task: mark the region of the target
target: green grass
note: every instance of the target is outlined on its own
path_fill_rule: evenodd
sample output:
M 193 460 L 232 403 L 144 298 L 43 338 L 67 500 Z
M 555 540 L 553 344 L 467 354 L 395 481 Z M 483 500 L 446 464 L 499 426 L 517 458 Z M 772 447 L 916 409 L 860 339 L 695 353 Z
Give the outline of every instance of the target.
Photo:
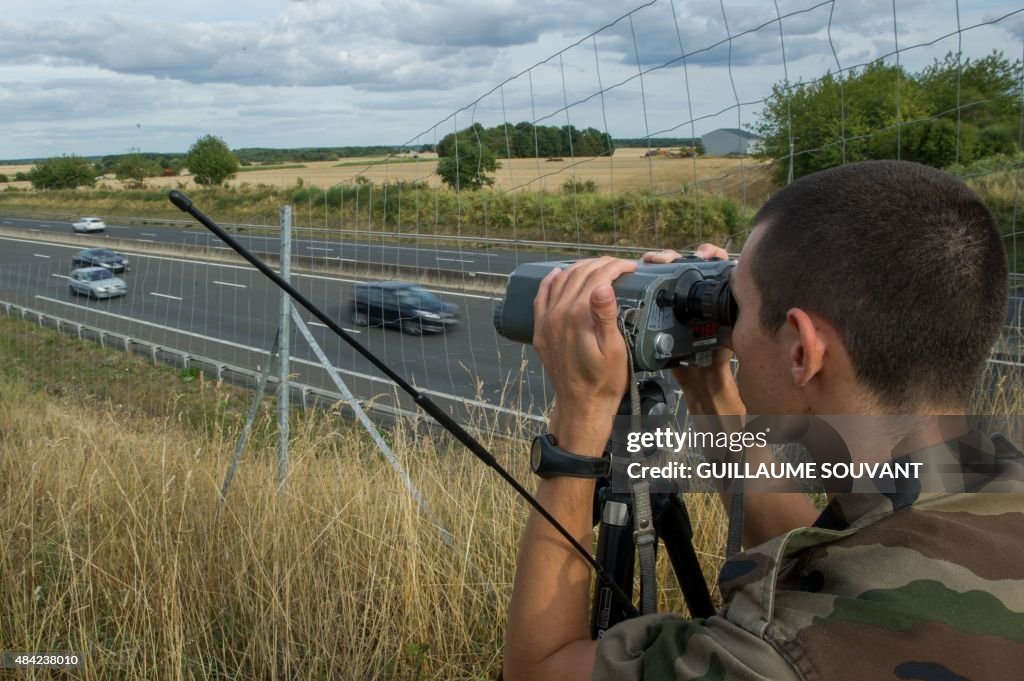
M 277 170 L 296 169 L 307 168 L 308 166 L 304 164 L 285 164 L 281 165 L 244 166 L 240 167 L 237 172 L 242 173 Z
M 437 160 L 433 158 L 422 159 L 414 158 L 406 158 L 395 158 L 367 161 L 348 161 L 335 164 L 331 167 L 362 167 L 380 165 L 388 165 L 410 163 L 431 163 Z

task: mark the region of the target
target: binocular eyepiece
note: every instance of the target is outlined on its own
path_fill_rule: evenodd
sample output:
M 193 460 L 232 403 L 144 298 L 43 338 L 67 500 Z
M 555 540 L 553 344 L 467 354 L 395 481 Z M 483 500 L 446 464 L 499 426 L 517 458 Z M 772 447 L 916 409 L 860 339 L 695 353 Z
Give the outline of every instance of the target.
M 684 324 L 693 320 L 706 321 L 729 327 L 734 325 L 738 312 L 738 307 L 731 293 L 730 280 L 713 280 L 704 279 L 691 284 L 685 293 L 664 289 L 658 292 L 655 303 L 660 307 L 671 307 L 677 321 Z

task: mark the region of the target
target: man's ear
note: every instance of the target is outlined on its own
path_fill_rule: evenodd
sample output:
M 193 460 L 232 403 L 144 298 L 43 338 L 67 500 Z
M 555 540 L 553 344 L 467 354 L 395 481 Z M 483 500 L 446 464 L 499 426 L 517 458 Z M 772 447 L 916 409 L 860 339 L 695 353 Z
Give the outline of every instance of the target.
M 788 336 L 791 372 L 795 386 L 803 387 L 823 369 L 827 345 L 827 335 L 806 312 L 799 308 L 791 308 L 786 315 L 786 325 L 789 332 Z

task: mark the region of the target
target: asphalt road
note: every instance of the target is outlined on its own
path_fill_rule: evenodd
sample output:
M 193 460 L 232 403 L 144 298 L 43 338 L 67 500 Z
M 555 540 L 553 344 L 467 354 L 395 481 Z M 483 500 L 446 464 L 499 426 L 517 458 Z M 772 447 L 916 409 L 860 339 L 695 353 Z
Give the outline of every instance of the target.
M 278 326 L 279 295 L 275 286 L 251 267 L 186 260 L 120 250 L 130 261 L 130 270 L 122 276 L 130 290 L 125 297 L 95 301 L 70 295 L 67 284 L 71 255 L 81 248 L 33 240 L 0 237 L 0 299 L 74 321 L 193 354 L 256 369 L 264 363 Z M 486 404 L 537 414 L 546 403 L 545 382 L 532 348 L 507 341 L 495 333 L 492 322 L 495 297 L 434 288 L 444 299 L 457 304 L 465 323 L 449 334 L 412 337 L 392 329 L 355 327 L 350 323 L 348 303 L 355 280 L 315 275 L 293 275 L 293 284 L 359 341 L 417 387 L 429 390 L 456 415 Z M 388 399 L 394 390 L 372 365 L 305 311 L 300 310 L 312 333 L 357 396 Z M 301 382 L 334 389 L 304 339 L 293 329 L 291 354 L 297 361 L 292 367 Z M 412 410 L 412 404 L 402 398 L 401 406 Z
M 301 230 L 293 240 L 293 254 L 329 263 L 343 261 L 414 267 L 429 271 L 464 272 L 468 274 L 509 274 L 519 263 L 546 260 L 561 260 L 579 258 L 579 254 L 553 250 L 463 249 L 446 241 L 432 242 L 431 237 L 423 237 L 423 246 L 417 246 L 376 243 L 370 240 L 340 242 L 336 240 L 309 238 L 310 230 Z M 139 226 L 107 223 L 107 232 L 90 234 L 98 243 L 110 238 L 148 243 L 182 245 L 200 248 L 229 250 L 201 224 L 186 228 L 147 225 Z M 0 226 L 34 232 L 56 234 L 73 233 L 71 223 L 48 220 L 37 220 L 0 216 Z M 279 237 L 255 235 L 245 232 L 233 232 L 233 236 L 255 253 L 279 253 Z

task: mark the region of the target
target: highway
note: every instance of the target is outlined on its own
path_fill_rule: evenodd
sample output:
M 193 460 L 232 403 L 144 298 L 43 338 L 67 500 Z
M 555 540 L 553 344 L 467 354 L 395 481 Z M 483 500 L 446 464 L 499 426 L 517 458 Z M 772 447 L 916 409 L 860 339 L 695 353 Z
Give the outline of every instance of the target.
M 316 231 L 296 228 L 292 246 L 294 255 L 308 257 L 327 265 L 333 262 L 354 262 L 413 267 L 427 271 L 461 272 L 468 275 L 487 274 L 509 274 L 519 263 L 543 260 L 560 260 L 578 258 L 579 254 L 562 250 L 462 248 L 450 241 L 436 240 L 428 235 L 421 237 L 422 246 L 416 246 L 375 242 L 366 238 L 350 241 L 316 238 Z M 198 223 L 188 227 L 172 227 L 152 225 L 120 225 L 108 222 L 106 232 L 90 234 L 97 240 L 111 239 L 136 241 L 142 244 L 164 244 L 211 249 L 228 249 L 218 239 Z M 73 232 L 70 222 L 31 219 L 0 216 L 0 226 L 32 232 L 51 234 L 69 234 Z M 234 231 L 233 235 L 246 247 L 258 254 L 279 253 L 279 240 L 277 236 L 252 234 L 246 231 Z
M 95 301 L 70 295 L 67 284 L 71 255 L 82 247 L 33 240 L 29 234 L 24 238 L 0 237 L 0 300 L 47 312 L 52 315 L 201 356 L 254 369 L 264 363 L 278 324 L 279 295 L 275 286 L 248 265 L 210 263 L 117 249 L 130 260 L 130 270 L 122 276 L 130 290 L 125 297 Z M 500 338 L 492 327 L 494 296 L 434 288 L 444 299 L 457 304 L 465 323 L 449 334 L 412 337 L 393 329 L 355 327 L 350 323 L 348 303 L 355 279 L 293 273 L 293 284 L 359 341 L 419 388 L 429 389 L 456 414 L 485 403 L 536 414 L 544 408 L 546 386 L 533 349 Z M 389 397 L 394 391 L 373 366 L 304 310 L 299 310 L 317 340 L 357 397 Z M 334 390 L 333 384 L 317 366 L 314 354 L 297 331 L 292 332 L 292 356 L 299 361 L 292 367 L 301 382 Z M 105 239 L 99 235 L 90 235 L 99 244 Z M 412 410 L 412 405 L 403 399 L 402 407 Z

